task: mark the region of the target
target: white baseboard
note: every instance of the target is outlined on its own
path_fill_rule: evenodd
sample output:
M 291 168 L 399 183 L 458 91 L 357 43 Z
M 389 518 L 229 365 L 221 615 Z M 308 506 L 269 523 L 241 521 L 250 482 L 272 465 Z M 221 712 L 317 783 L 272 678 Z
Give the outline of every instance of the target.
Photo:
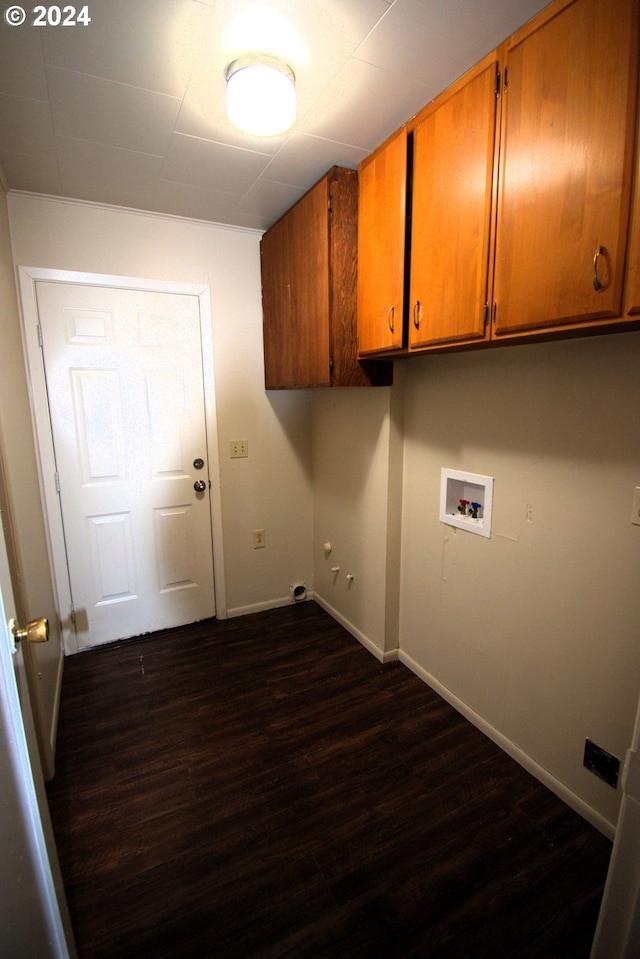
M 282 607 L 289 605 L 293 605 L 294 602 L 290 596 L 286 596 L 240 607 L 228 608 L 224 615 L 219 614 L 219 618 L 232 618 Z M 308 598 L 313 598 L 309 595 Z
M 487 722 L 432 675 L 421 667 L 408 655 L 400 650 L 398 659 L 460 713 L 494 742 L 506 753 L 588 822 L 610 839 L 614 838 L 616 826 L 600 814 L 538 764 L 519 747 Z
M 364 634 L 344 617 L 339 611 L 334 608 L 324 599 L 316 593 L 312 597 L 318 604 L 338 622 L 373 655 L 382 663 L 398 660 L 398 650 L 396 649 L 386 652 L 382 650 L 376 645 Z

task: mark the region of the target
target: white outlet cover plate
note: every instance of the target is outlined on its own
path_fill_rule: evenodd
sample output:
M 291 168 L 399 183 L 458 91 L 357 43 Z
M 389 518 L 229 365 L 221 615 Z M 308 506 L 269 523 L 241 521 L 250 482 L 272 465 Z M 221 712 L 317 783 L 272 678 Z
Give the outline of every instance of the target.
M 248 458 L 248 439 L 241 439 L 239 440 L 234 440 L 230 441 L 230 458 Z

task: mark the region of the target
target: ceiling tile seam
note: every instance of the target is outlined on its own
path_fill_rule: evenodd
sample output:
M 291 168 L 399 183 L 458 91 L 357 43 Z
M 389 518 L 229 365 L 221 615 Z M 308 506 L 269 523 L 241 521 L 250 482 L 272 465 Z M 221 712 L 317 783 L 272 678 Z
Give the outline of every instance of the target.
M 56 177 L 59 191 L 62 191 L 63 180 L 58 151 L 56 141 L 57 135 L 53 117 L 51 98 L 51 92 L 49 79 L 44 61 L 44 55 L 43 34 L 39 34 L 39 40 L 42 58 L 44 78 L 47 94 L 47 108 L 53 140 L 54 153 L 52 158 L 55 163 Z
M 164 184 L 185 187 L 183 186 L 191 187 L 203 193 L 209 194 L 213 198 L 217 197 L 224 198 L 228 198 L 236 200 L 240 200 L 244 198 L 248 191 L 241 192 L 233 192 L 213 189 L 208 187 L 204 187 L 194 183 L 173 178 L 169 178 L 160 173 L 157 179 L 159 185 Z
M 19 158 L 22 157 L 29 157 L 37 159 L 41 158 L 46 160 L 57 161 L 57 152 L 49 153 L 37 153 L 21 150 L 3 149 L 0 145 L 0 155 Z
M 181 114 L 185 106 L 191 85 L 195 77 L 197 82 L 198 71 L 202 69 L 202 64 L 206 61 L 206 56 L 204 48 L 208 41 L 210 29 L 210 22 L 213 15 L 213 6 L 216 0 L 212 0 L 212 3 L 201 2 L 201 0 L 193 0 L 201 6 L 204 6 L 207 11 L 206 20 L 202 28 L 202 35 L 197 50 L 193 56 L 188 75 L 184 83 L 182 93 L 180 97 L 180 106 L 176 118 L 176 127 L 179 122 Z
M 269 169 L 279 156 L 280 149 L 271 159 L 264 171 L 258 177 L 260 180 L 297 189 L 302 189 L 299 184 L 288 180 L 280 179 L 272 176 L 268 176 Z M 328 144 L 335 144 L 339 147 L 344 147 L 351 150 L 356 150 L 361 153 L 368 155 L 371 151 L 361 147 L 341 141 L 332 140 L 315 134 L 303 132 L 297 135 L 303 137 L 321 141 Z M 357 165 L 351 168 L 356 169 Z M 285 143 L 281 149 L 284 149 Z
M 178 131 L 174 128 L 172 135 L 182 138 L 207 144 L 210 144 L 222 147 L 226 150 L 231 150 L 267 158 L 271 161 L 273 154 L 264 153 L 259 150 L 255 150 L 218 140 L 213 140 L 203 137 Z
M 186 90 L 186 84 L 185 89 L 180 96 L 176 96 L 154 89 L 108 78 L 98 75 L 81 71 L 78 71 L 49 62 L 45 62 L 45 74 L 47 77 L 47 86 L 49 90 L 49 98 L 51 98 L 48 73 L 50 69 L 73 75 L 79 78 L 84 78 L 96 80 L 102 83 L 115 85 L 129 89 L 153 95 L 165 99 L 174 101 L 178 104 L 182 104 Z
M 303 114 L 297 118 L 297 122 L 304 122 L 304 119 L 308 116 L 318 103 L 321 103 L 326 94 L 326 91 L 350 62 L 354 59 L 356 52 L 371 34 L 381 23 L 388 14 L 396 0 L 394 0 L 388 8 L 376 21 L 367 32 L 355 45 L 339 64 L 331 75 L 329 75 L 323 89 L 319 94 L 309 105 Z
M 156 91 L 137 86 L 103 78 L 47 63 L 45 67 L 45 80 L 47 85 L 49 114 L 53 132 L 55 138 L 66 138 L 66 134 L 59 132 L 57 126 L 54 122 L 54 116 L 52 104 L 49 69 L 55 70 L 81 78 L 95 79 L 102 83 L 112 84 L 163 99 L 175 103 L 175 116 L 171 128 L 167 134 L 163 152 L 159 154 L 147 154 L 143 151 L 126 151 L 133 153 L 140 153 L 144 155 L 166 157 L 172 138 L 176 131 L 176 125 L 183 99 Z M 98 141 L 83 137 L 73 137 L 72 139 L 100 146 L 106 146 L 113 149 L 124 149 L 108 141 Z M 58 167 L 58 176 L 62 184 L 62 173 Z M 59 153 L 55 154 L 59 159 Z
M 374 68 L 384 73 L 406 81 L 406 70 L 398 69 L 394 69 L 359 56 L 355 55 L 350 59 Z M 437 95 L 445 88 L 439 89 L 430 84 L 411 76 L 411 83 L 418 87 L 423 87 L 428 90 L 435 90 Z
M 288 181 L 280 180 L 264 175 L 268 171 L 268 167 L 263 173 L 259 174 L 254 183 L 254 187 L 257 182 L 268 184 L 280 187 L 285 187 L 292 190 L 305 192 L 309 188 L 301 187 L 299 183 L 292 183 Z
M 158 174 L 157 179 L 158 184 L 164 183 L 182 187 L 186 187 L 203 192 L 209 195 L 213 198 L 217 196 L 221 198 L 233 198 L 239 201 L 245 198 L 259 178 L 259 175 L 254 178 L 247 190 L 240 192 L 231 192 L 215 189 L 207 186 L 203 186 L 193 180 L 185 179 L 181 179 L 176 176 L 172 177 L 167 176 L 162 167 Z
M 110 150 L 117 151 L 123 154 L 154 159 L 163 160 L 166 158 L 166 154 L 149 153 L 145 151 L 131 149 L 93 140 L 83 137 L 76 137 L 63 134 L 54 134 L 55 141 L 65 141 L 99 147 L 106 147 Z M 57 150 L 55 156 L 59 156 Z
M 35 103 L 50 106 L 50 102 L 49 98 L 35 97 L 22 96 L 12 93 L 0 92 L 0 97 L 27 103 Z
M 370 29 L 364 37 L 362 37 L 352 53 L 351 57 L 356 57 L 357 51 L 369 38 L 373 32 L 379 28 L 383 21 L 389 14 L 396 0 L 392 0 L 387 9 Z

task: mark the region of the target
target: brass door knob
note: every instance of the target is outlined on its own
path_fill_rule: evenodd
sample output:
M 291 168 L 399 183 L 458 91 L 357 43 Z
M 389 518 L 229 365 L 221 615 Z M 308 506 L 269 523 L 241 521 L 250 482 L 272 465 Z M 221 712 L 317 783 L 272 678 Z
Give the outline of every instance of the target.
M 19 627 L 15 620 L 11 620 L 10 627 L 16 645 L 21 641 L 26 640 L 31 643 L 41 643 L 49 641 L 49 624 L 47 618 L 43 617 L 28 622 L 26 628 Z

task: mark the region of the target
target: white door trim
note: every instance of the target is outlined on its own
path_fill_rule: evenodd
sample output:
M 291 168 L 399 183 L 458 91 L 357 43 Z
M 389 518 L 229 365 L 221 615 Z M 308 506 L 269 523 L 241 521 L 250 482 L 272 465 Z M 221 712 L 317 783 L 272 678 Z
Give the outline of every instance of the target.
M 216 409 L 210 291 L 208 286 L 122 276 L 18 266 L 17 270 L 24 353 L 30 397 L 32 421 L 39 471 L 39 481 L 48 534 L 49 559 L 61 622 L 64 648 L 67 654 L 77 652 L 76 635 L 70 622 L 71 598 L 60 503 L 55 484 L 55 460 L 42 351 L 39 338 L 39 321 L 35 285 L 37 281 L 89 285 L 141 291 L 184 294 L 197 296 L 200 304 L 206 429 L 210 464 L 210 497 L 216 617 L 227 618 L 224 574 L 220 467 Z

